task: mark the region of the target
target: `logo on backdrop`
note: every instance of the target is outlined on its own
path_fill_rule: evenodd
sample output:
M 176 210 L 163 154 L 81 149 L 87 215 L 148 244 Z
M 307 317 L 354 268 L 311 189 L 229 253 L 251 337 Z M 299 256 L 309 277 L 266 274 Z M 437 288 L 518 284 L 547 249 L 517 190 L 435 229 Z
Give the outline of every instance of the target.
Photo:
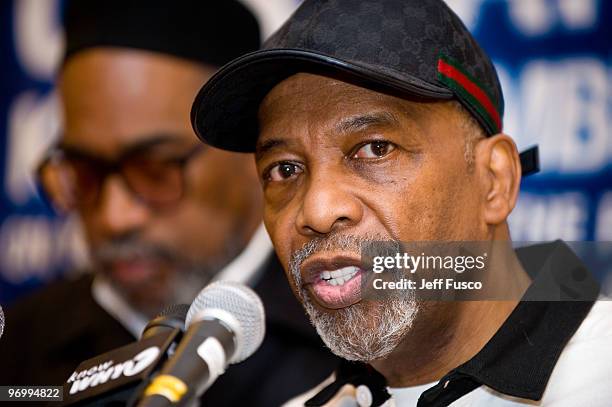
M 67 384 L 72 384 L 69 391 L 70 395 L 78 393 L 118 379 L 124 377 L 131 377 L 137 375 L 142 372 L 154 363 L 157 359 L 160 353 L 160 349 L 156 346 L 152 346 L 142 351 L 130 359 L 120 362 L 116 362 L 113 360 L 106 361 L 84 370 L 74 372 L 67 381 Z

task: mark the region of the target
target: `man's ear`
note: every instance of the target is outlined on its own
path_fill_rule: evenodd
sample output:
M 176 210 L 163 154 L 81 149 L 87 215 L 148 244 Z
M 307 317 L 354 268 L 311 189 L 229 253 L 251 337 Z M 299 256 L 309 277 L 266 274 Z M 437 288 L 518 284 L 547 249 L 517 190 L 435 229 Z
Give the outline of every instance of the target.
M 484 222 L 490 225 L 496 225 L 505 221 L 516 204 L 521 180 L 521 166 L 517 148 L 513 140 L 507 135 L 501 133 L 481 140 L 477 144 L 475 150 L 475 166 L 482 188 Z

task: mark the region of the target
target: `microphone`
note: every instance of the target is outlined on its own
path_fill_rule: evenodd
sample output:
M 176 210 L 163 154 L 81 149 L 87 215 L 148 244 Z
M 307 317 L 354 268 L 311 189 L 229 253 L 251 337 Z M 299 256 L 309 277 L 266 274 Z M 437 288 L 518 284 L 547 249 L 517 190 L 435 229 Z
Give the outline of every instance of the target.
M 246 286 L 238 283 L 221 281 L 212 283 L 203 289 L 194 301 L 189 310 L 186 321 L 187 330 L 175 353 L 164 365 L 159 373 L 145 390 L 141 402 L 137 405 L 143 407 L 181 405 L 187 405 L 203 394 L 208 387 L 223 373 L 228 365 L 240 362 L 251 356 L 262 343 L 265 333 L 265 317 L 263 305 L 256 293 Z
M 141 340 L 163 332 L 170 332 L 168 331 L 177 329 L 180 331 L 184 331 L 185 322 L 190 306 L 186 304 L 174 304 L 176 305 L 171 305 L 166 308 L 155 318 L 146 325 L 141 336 Z
M 189 305 L 174 305 L 165 309 L 155 318 L 148 323 L 143 332 L 140 340 L 82 362 L 64 384 L 65 404 L 107 405 L 111 404 L 132 405 L 144 387 L 155 370 L 172 350 L 174 346 L 180 339 Z

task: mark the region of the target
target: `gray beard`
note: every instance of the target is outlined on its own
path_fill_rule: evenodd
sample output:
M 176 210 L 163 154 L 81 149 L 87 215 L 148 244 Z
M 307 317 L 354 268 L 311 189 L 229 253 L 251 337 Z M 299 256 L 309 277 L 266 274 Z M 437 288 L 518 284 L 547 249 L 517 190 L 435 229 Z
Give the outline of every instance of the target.
M 289 266 L 291 274 L 298 289 L 298 295 L 312 323 L 325 344 L 333 353 L 347 360 L 366 362 L 385 358 L 393 352 L 413 326 L 420 307 L 412 291 L 402 293 L 411 295 L 395 296 L 381 300 L 363 301 L 348 307 L 330 312 L 321 311 L 313 305 L 307 290 L 302 287 L 300 268 L 302 263 L 314 253 L 322 251 L 358 251 L 365 241 L 385 240 L 377 236 L 364 238 L 342 235 L 334 235 L 327 238 L 315 239 L 308 243 L 301 249 L 293 253 Z
M 418 305 L 416 301 L 408 299 L 392 299 L 370 303 L 359 303 L 332 313 L 328 313 L 317 310 L 305 296 L 301 298 L 312 323 L 325 344 L 335 354 L 347 360 L 366 362 L 385 358 L 392 353 L 411 329 L 418 310 Z

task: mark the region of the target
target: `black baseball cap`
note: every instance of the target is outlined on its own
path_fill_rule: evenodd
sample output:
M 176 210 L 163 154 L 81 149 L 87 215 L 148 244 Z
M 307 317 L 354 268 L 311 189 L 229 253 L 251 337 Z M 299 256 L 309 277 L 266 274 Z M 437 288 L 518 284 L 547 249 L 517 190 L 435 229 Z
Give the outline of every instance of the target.
M 285 24 L 264 43 L 262 49 L 242 56 L 223 66 L 200 90 L 194 102 L 191 113 L 192 125 L 198 137 L 206 143 L 222 149 L 239 152 L 254 152 L 258 135 L 257 111 L 263 98 L 278 83 L 298 72 L 310 72 L 331 76 L 375 90 L 430 100 L 457 100 L 474 116 L 489 136 L 501 132 L 504 107 L 503 93 L 493 64 L 456 14 L 441 0 L 305 0 Z M 521 155 L 524 175 L 538 170 L 537 148 L 532 148 Z

